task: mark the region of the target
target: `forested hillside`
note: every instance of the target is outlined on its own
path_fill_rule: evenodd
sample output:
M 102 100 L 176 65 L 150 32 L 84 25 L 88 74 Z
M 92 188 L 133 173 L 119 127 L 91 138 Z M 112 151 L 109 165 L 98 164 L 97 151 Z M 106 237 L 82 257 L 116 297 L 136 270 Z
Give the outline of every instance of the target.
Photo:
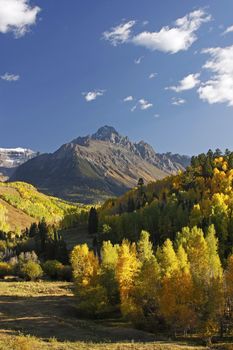
M 20 182 L 16 182 L 12 183 L 0 183 L 0 230 L 5 231 L 19 231 L 28 227 L 34 222 L 42 219 L 43 217 L 49 224 L 59 224 L 62 220 L 65 226 L 70 226 L 72 220 L 75 220 L 76 216 L 83 211 L 88 210 L 88 207 L 81 205 L 69 203 L 54 197 L 48 196 L 38 192 L 36 188 L 29 184 Z
M 93 208 L 89 215 L 89 232 L 95 234 L 94 251 L 84 244 L 75 247 L 71 255 L 78 311 L 88 316 L 101 317 L 120 311 L 122 316 L 132 322 L 135 326 L 155 332 L 171 333 L 176 332 L 212 335 L 219 334 L 231 334 L 233 327 L 233 168 L 233 153 L 227 151 L 222 155 L 219 150 L 192 158 L 191 165 L 186 171 L 157 182 L 144 186 L 143 179 L 139 179 L 137 188 L 133 189 L 121 198 L 109 200 L 97 211 Z
M 186 171 L 178 174 L 150 184 L 145 187 L 141 181 L 138 187 L 134 188 L 125 195 L 117 199 L 113 199 L 109 200 L 104 204 L 99 212 L 99 229 L 104 239 L 109 238 L 115 242 L 121 241 L 124 237 L 133 240 L 137 240 L 142 229 L 148 230 L 155 245 L 160 245 L 168 238 L 174 240 L 176 233 L 186 226 L 192 227 L 196 226 L 201 227 L 205 233 L 211 224 L 214 224 L 219 243 L 219 250 L 221 258 L 225 259 L 232 250 L 233 238 L 233 193 L 232 189 L 233 175 L 233 153 L 226 151 L 224 155 L 218 150 L 215 152 L 210 151 L 206 154 L 202 154 L 192 158 L 191 165 Z

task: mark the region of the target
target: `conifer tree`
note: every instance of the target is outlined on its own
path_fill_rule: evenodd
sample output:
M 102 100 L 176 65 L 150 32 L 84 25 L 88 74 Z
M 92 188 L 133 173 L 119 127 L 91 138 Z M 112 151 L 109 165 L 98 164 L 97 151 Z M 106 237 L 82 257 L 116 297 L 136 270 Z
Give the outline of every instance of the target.
M 88 233 L 91 235 L 96 234 L 98 231 L 98 214 L 96 208 L 92 207 L 90 210 L 88 220 Z

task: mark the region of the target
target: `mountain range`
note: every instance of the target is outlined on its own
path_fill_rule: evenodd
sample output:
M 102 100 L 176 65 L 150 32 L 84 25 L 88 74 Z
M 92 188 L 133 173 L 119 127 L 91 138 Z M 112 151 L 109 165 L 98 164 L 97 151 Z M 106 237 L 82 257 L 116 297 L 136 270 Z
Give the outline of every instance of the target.
M 150 145 L 143 141 L 137 143 L 130 141 L 128 137 L 120 135 L 112 126 L 103 126 L 95 134 L 83 137 L 79 137 L 68 143 L 63 145 L 55 152 L 51 154 L 42 154 L 28 160 L 23 164 L 19 165 L 10 178 L 11 181 L 22 181 L 30 183 L 37 187 L 42 192 L 69 200 L 89 203 L 101 201 L 111 196 L 120 195 L 137 184 L 138 179 L 142 177 L 146 183 L 163 178 L 167 175 L 177 173 L 178 170 L 182 170 L 190 164 L 190 157 L 168 153 L 162 154 L 156 153 Z
M 5 178 L 7 178 L 13 174 L 16 168 L 20 165 L 24 163 L 28 160 L 36 156 L 38 152 L 35 152 L 29 149 L 23 148 L 0 148 L 0 177 Z

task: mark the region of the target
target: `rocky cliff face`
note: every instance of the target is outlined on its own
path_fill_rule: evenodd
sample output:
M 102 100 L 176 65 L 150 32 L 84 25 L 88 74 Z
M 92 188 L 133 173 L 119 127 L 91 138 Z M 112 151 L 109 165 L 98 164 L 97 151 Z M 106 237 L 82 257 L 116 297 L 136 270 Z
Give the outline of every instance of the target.
M 182 162 L 178 162 L 177 156 L 172 160 L 173 155 L 157 154 L 150 145 L 142 141 L 138 143 L 131 142 L 128 137 L 122 136 L 112 127 L 104 126 L 91 136 L 79 137 L 68 143 L 60 147 L 55 153 L 41 155 L 30 160 L 18 168 L 10 179 L 16 181 L 26 181 L 38 187 L 41 191 L 67 199 L 85 202 L 96 202 L 105 199 L 110 196 L 120 195 L 137 184 L 138 178 L 142 177 L 147 182 L 162 178 L 172 173 L 176 173 L 180 169 L 184 169 Z
M 156 153 L 152 146 L 147 143 L 143 141 L 136 143 L 131 142 L 127 136 L 121 136 L 113 127 L 105 126 L 99 129 L 96 133 L 90 136 L 83 137 L 79 137 L 71 142 L 82 146 L 86 146 L 90 145 L 90 142 L 94 140 L 108 142 L 115 145 L 121 146 L 134 154 L 139 157 L 169 174 L 175 173 L 179 170 L 185 169 L 190 163 L 190 157 L 183 155 L 169 153 L 165 153 L 161 154 L 160 153 Z
M 6 178 L 11 175 L 12 175 L 16 168 L 20 165 L 31 159 L 37 155 L 37 153 L 29 149 L 21 148 L 14 148 L 10 149 L 4 148 L 0 148 L 0 174 L 1 176 Z

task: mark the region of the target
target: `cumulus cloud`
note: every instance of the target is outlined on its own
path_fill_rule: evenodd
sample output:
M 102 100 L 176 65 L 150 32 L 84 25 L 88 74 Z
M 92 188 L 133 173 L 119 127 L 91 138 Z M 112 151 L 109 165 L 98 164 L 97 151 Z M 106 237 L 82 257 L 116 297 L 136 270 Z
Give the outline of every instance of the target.
M 211 16 L 206 14 L 204 10 L 200 9 L 190 13 L 183 17 L 176 20 L 175 22 L 175 26 L 173 27 L 166 26 L 161 28 L 161 30 L 157 32 L 151 32 L 145 31 L 137 35 L 132 38 L 132 42 L 137 45 L 142 46 L 149 49 L 153 51 L 157 50 L 173 54 L 178 52 L 182 50 L 187 50 L 197 39 L 196 32 L 202 24 L 211 20 Z
M 123 101 L 126 102 L 134 101 L 133 100 L 133 96 L 128 96 L 126 97 L 125 97 Z
M 202 83 L 198 90 L 199 96 L 202 100 L 206 101 L 211 104 L 218 103 L 226 103 L 230 106 L 233 106 L 233 45 L 223 48 L 219 47 L 206 49 L 202 52 L 210 55 L 210 59 L 206 62 L 203 68 L 213 73 L 208 81 Z
M 199 73 L 195 74 L 190 74 L 182 79 L 177 86 L 172 86 L 164 88 L 167 90 L 171 90 L 179 93 L 180 92 L 192 89 L 201 83 L 199 79 L 200 75 Z
M 198 9 L 175 21 L 174 26 L 164 26 L 157 32 L 144 31 L 135 35 L 132 34 L 132 29 L 136 22 L 134 21 L 130 21 L 113 28 L 109 31 L 104 32 L 103 35 L 104 39 L 109 40 L 115 47 L 119 44 L 132 42 L 131 43 L 144 47 L 153 51 L 158 50 L 164 52 L 173 54 L 183 50 L 187 50 L 197 39 L 196 33 L 202 24 L 211 20 L 211 16 L 206 13 L 203 9 Z
M 145 110 L 146 110 L 153 107 L 153 104 L 142 98 L 143 99 L 139 99 L 136 104 L 136 105 L 131 108 L 131 112 L 133 112 L 138 108 L 139 108 L 144 111 Z
M 157 73 L 151 73 L 148 78 L 150 79 L 154 79 L 157 75 Z
M 233 25 L 229 27 L 223 32 L 223 35 L 233 32 Z
M 178 98 L 174 97 L 172 99 L 172 105 L 178 106 L 182 105 L 186 103 L 186 100 L 182 98 Z
M 144 99 L 141 99 L 138 101 L 140 106 L 141 110 L 146 110 L 154 106 L 153 105 L 153 104 Z
M 131 31 L 133 26 L 135 25 L 136 21 L 132 20 L 131 21 L 125 22 L 117 26 L 110 29 L 110 31 L 105 31 L 103 34 L 103 38 L 108 41 L 114 46 L 127 42 L 131 35 Z
M 40 12 L 40 8 L 37 6 L 31 6 L 28 0 L 0 0 L 0 32 L 3 33 L 13 32 L 16 37 L 20 37 L 24 35 L 28 30 L 30 26 L 36 23 L 36 19 L 39 12 Z
M 20 78 L 20 76 L 18 75 L 6 73 L 5 74 L 1 76 L 1 79 L 5 81 L 12 82 L 18 81 Z
M 106 90 L 94 90 L 96 91 L 92 91 L 84 93 L 83 94 L 83 95 L 86 101 L 89 102 L 93 101 L 97 99 L 97 97 L 103 96 L 105 91 Z

